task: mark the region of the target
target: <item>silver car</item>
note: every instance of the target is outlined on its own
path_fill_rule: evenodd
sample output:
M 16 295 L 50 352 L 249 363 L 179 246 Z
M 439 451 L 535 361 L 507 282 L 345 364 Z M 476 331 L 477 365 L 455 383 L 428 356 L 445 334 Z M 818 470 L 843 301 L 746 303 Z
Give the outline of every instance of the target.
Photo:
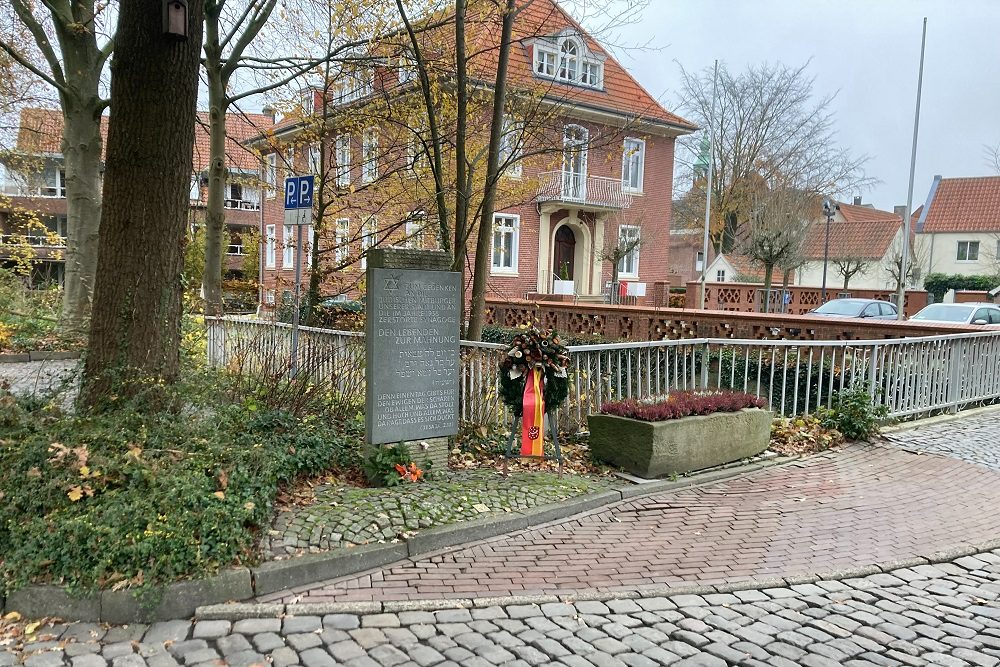
M 837 298 L 829 301 L 810 311 L 809 315 L 820 315 L 841 317 L 887 319 L 895 320 L 898 316 L 895 304 L 880 300 L 857 298 Z
M 928 305 L 910 318 L 912 321 L 953 323 L 960 324 L 989 325 L 1000 325 L 1000 306 L 990 303 L 940 303 Z

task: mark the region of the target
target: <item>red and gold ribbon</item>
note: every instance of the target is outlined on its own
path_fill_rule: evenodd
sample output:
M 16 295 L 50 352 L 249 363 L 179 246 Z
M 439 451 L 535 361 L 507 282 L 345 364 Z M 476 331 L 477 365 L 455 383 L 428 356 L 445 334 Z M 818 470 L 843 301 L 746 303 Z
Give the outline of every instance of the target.
M 545 410 L 544 395 L 544 376 L 541 368 L 532 368 L 525 384 L 522 405 L 522 437 L 521 456 L 543 457 L 544 451 L 544 414 Z

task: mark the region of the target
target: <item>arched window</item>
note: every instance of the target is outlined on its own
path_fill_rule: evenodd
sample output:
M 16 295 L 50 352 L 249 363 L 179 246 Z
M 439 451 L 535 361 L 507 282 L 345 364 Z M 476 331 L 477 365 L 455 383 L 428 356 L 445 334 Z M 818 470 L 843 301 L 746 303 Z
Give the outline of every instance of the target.
M 576 40 L 571 38 L 565 38 L 562 42 L 560 48 L 560 57 L 559 78 L 562 79 L 575 82 L 579 77 L 579 66 L 580 48 Z

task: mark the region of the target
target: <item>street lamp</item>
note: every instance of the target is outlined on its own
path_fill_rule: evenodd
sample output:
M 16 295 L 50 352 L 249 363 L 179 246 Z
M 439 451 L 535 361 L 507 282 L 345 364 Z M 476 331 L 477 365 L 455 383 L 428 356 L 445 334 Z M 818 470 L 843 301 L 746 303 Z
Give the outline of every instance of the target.
M 830 224 L 835 212 L 839 209 L 839 205 L 833 202 L 829 199 L 824 199 L 823 204 L 823 212 L 826 218 L 823 271 L 822 278 L 821 303 L 826 303 L 827 274 L 829 254 L 829 246 Z

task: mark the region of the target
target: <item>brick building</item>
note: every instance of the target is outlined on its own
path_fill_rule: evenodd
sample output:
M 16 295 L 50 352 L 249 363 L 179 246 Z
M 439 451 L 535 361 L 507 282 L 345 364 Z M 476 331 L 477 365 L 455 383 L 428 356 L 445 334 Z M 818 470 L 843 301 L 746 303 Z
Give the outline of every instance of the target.
M 0 265 L 11 264 L 13 254 L 29 249 L 33 256 L 31 281 L 35 283 L 62 282 L 67 219 L 66 178 L 61 150 L 62 134 L 62 116 L 60 110 L 29 108 L 21 112 L 15 159 L 19 155 L 25 158 L 8 160 L 8 164 L 0 164 Z M 230 177 L 226 187 L 225 204 L 229 241 L 225 261 L 227 276 L 256 279 L 257 271 L 245 277 L 243 235 L 259 228 L 261 207 L 259 175 L 260 158 L 244 145 L 245 141 L 273 124 L 273 114 L 233 114 L 227 118 L 227 161 Z M 210 161 L 208 119 L 206 112 L 199 112 L 195 128 L 193 168 L 191 187 L 191 224 L 196 225 L 203 221 L 207 194 L 207 171 Z M 101 134 L 106 138 L 107 120 L 107 115 L 102 120 Z M 37 223 L 25 224 L 29 218 L 37 218 Z
M 506 166 L 495 209 L 488 295 L 497 299 L 564 293 L 586 300 L 601 300 L 610 289 L 613 264 L 603 257 L 612 249 L 633 246 L 618 263 L 620 280 L 634 284 L 629 293 L 665 298 L 670 264 L 669 250 L 675 138 L 697 128 L 664 108 L 591 36 L 552 0 L 535 0 L 516 20 L 508 81 L 514 96 L 531 97 L 547 114 L 527 120 L 514 109 L 505 121 L 502 157 Z M 442 246 L 428 164 L 426 120 L 396 101 L 417 94 L 417 83 L 404 45 L 385 46 L 370 67 L 357 69 L 351 85 L 308 97 L 302 114 L 292 114 L 254 142 L 265 154 L 264 176 L 275 192 L 288 174 L 318 173 L 324 210 L 316 210 L 319 232 L 306 237 L 317 244 L 323 296 L 361 295 L 365 250 L 378 245 Z M 294 227 L 284 225 L 283 201 L 272 192 L 265 198 L 262 231 L 264 242 L 263 302 L 270 306 L 291 295 L 295 263 L 309 248 L 295 252 Z M 495 74 L 495 41 L 500 25 L 486 21 L 469 23 L 469 51 L 482 54 L 472 60 L 470 79 L 490 82 Z M 489 110 L 484 105 L 469 117 L 480 147 L 489 135 Z M 324 121 L 318 133 L 316 119 L 322 108 Z

